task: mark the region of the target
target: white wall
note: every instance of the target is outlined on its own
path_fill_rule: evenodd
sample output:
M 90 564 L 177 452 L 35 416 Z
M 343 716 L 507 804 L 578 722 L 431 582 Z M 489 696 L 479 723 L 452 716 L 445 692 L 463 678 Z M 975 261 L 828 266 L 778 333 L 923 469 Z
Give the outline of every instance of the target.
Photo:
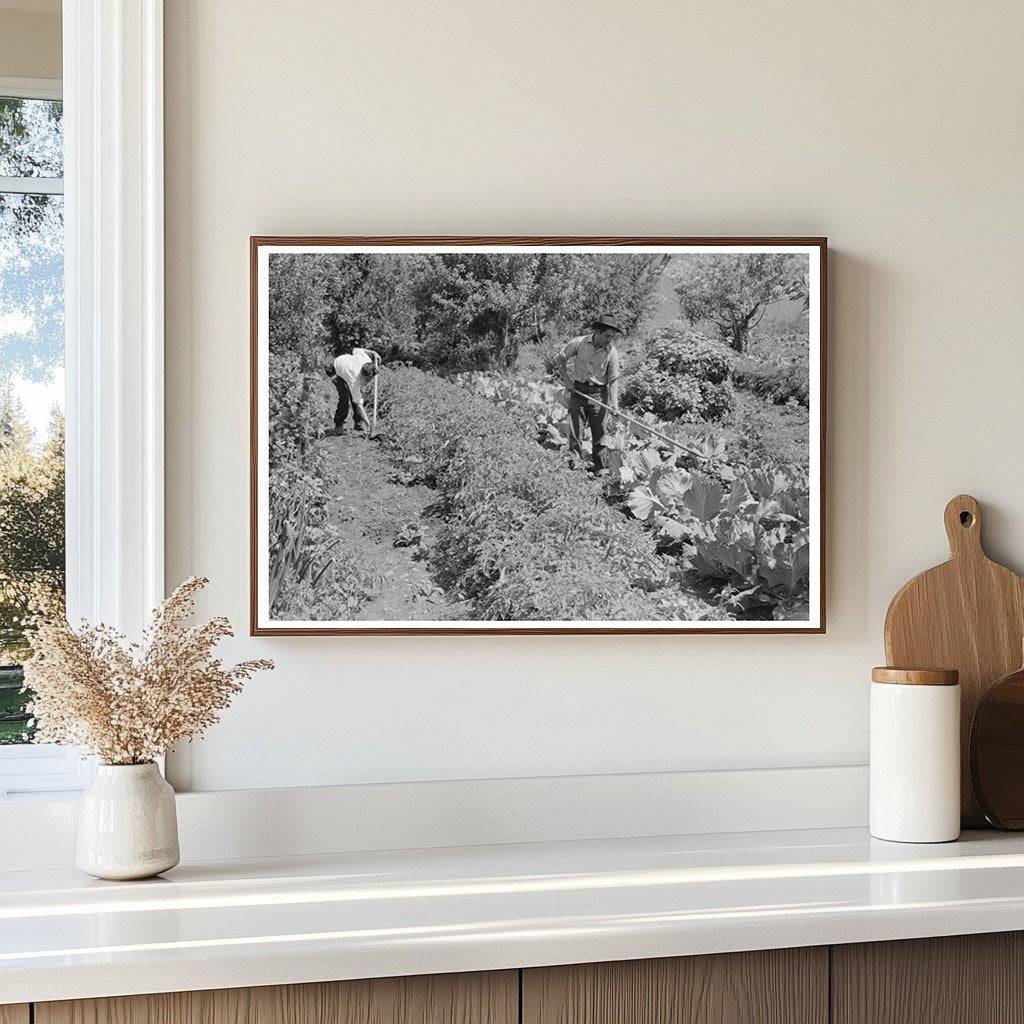
M 62 74 L 61 30 L 60 0 L 46 0 L 42 2 L 26 0 L 0 0 L 0 77 L 60 79 Z
M 193 784 L 198 789 L 558 773 L 862 763 L 866 758 L 866 680 L 881 654 L 881 625 L 888 599 L 908 575 L 946 556 L 941 510 L 950 495 L 968 490 L 984 501 L 989 552 L 1020 568 L 1024 562 L 1022 259 L 1024 255 L 1024 6 L 1014 2 L 795 2 L 496 0 L 314 0 L 297 6 L 272 0 L 167 0 L 168 478 L 168 582 L 198 570 L 214 579 L 206 609 L 227 612 L 243 632 L 247 621 L 247 237 L 254 233 L 827 234 L 831 241 L 829 458 L 828 635 L 821 637 L 430 638 L 238 639 L 230 653 L 276 657 L 278 672 L 251 685 L 221 725 L 192 751 Z

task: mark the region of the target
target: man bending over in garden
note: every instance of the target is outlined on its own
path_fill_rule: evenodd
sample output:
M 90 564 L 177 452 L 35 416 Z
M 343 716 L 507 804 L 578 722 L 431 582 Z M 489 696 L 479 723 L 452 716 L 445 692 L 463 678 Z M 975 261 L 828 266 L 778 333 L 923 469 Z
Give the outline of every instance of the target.
M 338 401 L 334 417 L 334 435 L 344 434 L 346 420 L 351 406 L 355 431 L 364 432 L 370 423 L 364 408 L 361 387 L 361 380 L 374 378 L 379 371 L 380 356 L 375 352 L 364 348 L 355 347 L 352 352 L 340 355 L 324 369 L 332 379 L 338 395 Z
M 620 358 L 614 336 L 626 333 L 618 319 L 608 315 L 600 315 L 590 325 L 594 333 L 574 338 L 563 347 L 557 362 L 562 379 L 568 391 L 569 415 L 569 444 L 571 452 L 582 457 L 582 432 L 585 420 L 590 429 L 592 441 L 592 461 L 595 472 L 600 472 L 604 466 L 602 457 L 608 412 L 604 406 L 608 406 L 614 413 L 618 411 L 618 382 L 620 374 Z

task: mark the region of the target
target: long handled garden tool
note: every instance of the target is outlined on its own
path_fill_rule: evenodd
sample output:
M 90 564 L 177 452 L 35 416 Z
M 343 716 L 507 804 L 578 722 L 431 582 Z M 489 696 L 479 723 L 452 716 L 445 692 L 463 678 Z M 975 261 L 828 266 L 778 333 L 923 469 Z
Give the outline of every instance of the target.
M 631 424 L 655 436 L 676 448 L 694 457 L 709 462 L 714 461 L 711 457 L 683 444 L 642 422 L 618 410 L 613 409 L 608 405 L 593 397 L 573 389 L 575 394 L 586 401 L 591 402 Z
M 378 371 L 374 376 L 373 381 L 373 406 L 371 430 L 369 436 L 372 439 L 376 437 L 378 414 L 378 400 L 379 370 L 381 359 L 380 355 L 375 350 L 367 349 L 366 351 L 370 354 Z

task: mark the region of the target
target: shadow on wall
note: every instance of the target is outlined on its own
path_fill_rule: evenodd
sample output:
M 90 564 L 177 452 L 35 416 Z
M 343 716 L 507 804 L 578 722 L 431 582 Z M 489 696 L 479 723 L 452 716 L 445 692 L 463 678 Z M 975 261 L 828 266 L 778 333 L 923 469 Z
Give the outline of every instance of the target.
M 888 287 L 885 276 L 876 268 L 837 249 L 830 249 L 828 272 L 828 395 L 825 482 L 827 499 L 826 568 L 827 602 L 831 634 L 839 622 L 844 632 L 855 637 L 876 631 L 881 639 L 881 625 L 870 622 L 870 587 L 869 560 L 871 494 L 869 464 L 871 430 L 872 358 L 874 338 L 871 310 L 879 301 L 879 292 Z

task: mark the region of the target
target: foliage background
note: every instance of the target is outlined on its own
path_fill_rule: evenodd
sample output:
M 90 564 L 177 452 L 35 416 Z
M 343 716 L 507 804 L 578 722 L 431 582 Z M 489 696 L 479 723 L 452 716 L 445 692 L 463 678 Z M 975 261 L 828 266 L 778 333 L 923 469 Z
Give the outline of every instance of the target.
M 64 588 L 64 421 L 59 411 L 63 404 L 63 199 L 61 194 L 0 192 L 0 743 L 21 742 L 33 734 L 26 711 L 20 664 L 29 653 L 25 632 L 26 623 L 39 612 L 62 613 Z M 63 175 L 62 105 L 59 101 L 0 98 L 0 176 L 18 179 L 59 178 Z
M 24 718 L 20 663 L 30 654 L 24 630 L 34 616 L 42 613 L 62 615 L 65 574 L 65 534 L 64 421 L 60 413 L 53 413 L 49 434 L 41 447 L 35 444 L 29 424 L 18 400 L 9 394 L 0 401 L 0 743 L 20 741 L 32 736 Z

